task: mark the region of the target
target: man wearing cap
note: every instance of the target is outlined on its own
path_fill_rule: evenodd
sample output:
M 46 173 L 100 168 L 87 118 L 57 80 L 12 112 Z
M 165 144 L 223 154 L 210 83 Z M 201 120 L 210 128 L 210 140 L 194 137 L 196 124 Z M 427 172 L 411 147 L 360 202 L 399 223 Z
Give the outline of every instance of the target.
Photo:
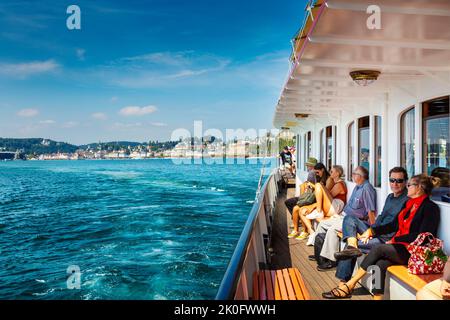
M 311 157 L 305 162 L 305 166 L 307 167 L 308 172 L 307 181 L 305 182 L 309 182 L 315 185 L 317 181 L 316 173 L 314 169 L 314 166 L 318 163 L 317 159 Z M 288 199 L 284 202 L 287 208 L 291 214 L 292 216 L 293 210 L 293 209 L 297 204 L 299 197 L 295 197 Z M 306 186 L 306 183 L 304 183 L 300 185 L 300 193 L 301 195 L 304 191 Z

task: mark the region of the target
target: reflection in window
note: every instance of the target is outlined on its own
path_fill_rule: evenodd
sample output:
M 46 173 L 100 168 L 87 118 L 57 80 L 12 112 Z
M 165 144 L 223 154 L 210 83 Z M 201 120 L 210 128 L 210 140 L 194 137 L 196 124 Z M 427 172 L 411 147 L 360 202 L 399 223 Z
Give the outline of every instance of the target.
M 439 201 L 443 200 L 442 197 L 449 197 L 449 171 L 450 167 L 449 150 L 450 146 L 449 131 L 449 97 L 444 97 L 424 102 L 422 106 L 423 126 L 423 170 L 424 172 L 437 178 L 437 184 L 435 190 L 433 190 L 432 198 Z
M 381 155 L 382 144 L 381 135 L 382 125 L 380 116 L 375 116 L 375 172 L 374 183 L 375 187 L 381 187 L 381 160 L 382 162 Z
M 369 163 L 370 155 L 370 133 L 369 116 L 358 119 L 358 140 L 359 146 L 358 150 L 359 154 L 358 165 L 365 167 L 369 171 L 370 167 Z
M 350 182 L 352 179 L 353 165 L 354 167 L 353 161 L 354 147 L 355 143 L 354 138 L 354 122 L 352 122 L 348 127 L 348 164 L 347 169 L 348 167 L 347 178 Z
M 409 177 L 415 176 L 415 124 L 414 120 L 415 116 L 415 109 L 411 107 L 411 109 L 403 113 L 401 117 L 401 166 L 406 169 Z

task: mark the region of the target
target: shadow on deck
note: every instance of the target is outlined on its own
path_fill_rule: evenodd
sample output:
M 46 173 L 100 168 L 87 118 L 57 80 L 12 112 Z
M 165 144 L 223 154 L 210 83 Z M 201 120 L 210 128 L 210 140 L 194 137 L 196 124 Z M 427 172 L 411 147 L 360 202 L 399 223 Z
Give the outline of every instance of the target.
M 306 240 L 301 241 L 294 239 L 288 239 L 287 236 L 290 231 L 290 221 L 291 217 L 284 204 L 286 197 L 286 192 L 290 198 L 294 195 L 295 189 L 291 188 L 279 195 L 276 206 L 276 211 L 274 217 L 272 235 L 272 245 L 273 253 L 270 266 L 271 269 L 277 269 L 295 267 L 299 269 L 304 279 L 312 299 L 317 300 L 323 300 L 322 296 L 322 292 L 329 291 L 337 285 L 339 281 L 335 277 L 335 268 L 329 271 L 321 272 L 316 270 L 317 262 L 308 260 L 308 256 L 313 254 L 313 246 L 306 246 Z M 366 289 L 358 285 L 353 294 L 352 300 L 370 300 L 373 298 Z

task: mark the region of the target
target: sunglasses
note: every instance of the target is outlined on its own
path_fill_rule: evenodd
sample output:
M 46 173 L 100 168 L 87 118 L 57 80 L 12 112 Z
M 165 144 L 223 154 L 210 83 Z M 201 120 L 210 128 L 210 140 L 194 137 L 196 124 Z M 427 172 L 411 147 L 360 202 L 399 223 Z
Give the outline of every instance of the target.
M 417 186 L 419 184 L 409 183 L 408 182 L 407 187 L 413 186 Z
M 400 184 L 405 182 L 405 179 L 400 179 L 390 178 L 389 181 L 391 183 L 396 183 Z

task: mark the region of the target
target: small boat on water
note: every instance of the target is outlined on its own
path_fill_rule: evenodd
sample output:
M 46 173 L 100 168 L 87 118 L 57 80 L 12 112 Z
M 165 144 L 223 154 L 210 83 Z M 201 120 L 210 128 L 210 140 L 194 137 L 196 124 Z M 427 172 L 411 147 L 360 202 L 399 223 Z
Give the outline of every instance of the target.
M 377 194 L 377 207 L 381 208 L 390 191 L 387 182 L 390 168 L 401 165 L 407 170 L 410 177 L 421 172 L 430 175 L 434 169 L 450 170 L 449 104 L 450 93 L 450 0 L 380 0 L 375 2 L 366 0 L 318 0 L 309 2 L 304 23 L 292 41 L 291 67 L 275 108 L 273 123 L 278 128 L 290 131 L 296 137 L 297 161 L 296 188 L 283 188 L 281 170 L 276 169 L 265 182 L 250 214 L 220 287 L 216 299 L 261 299 L 258 288 L 274 285 L 290 277 L 291 266 L 301 273 L 296 284 L 282 285 L 279 294 L 262 298 L 284 299 L 307 298 L 301 293 L 307 291 L 310 299 L 321 299 L 320 293 L 337 283 L 333 273 L 318 273 L 307 258 L 312 248 L 287 240 L 290 218 L 283 203 L 284 199 L 299 193 L 299 185 L 306 180 L 307 171 L 303 165 L 309 157 L 315 157 L 329 168 L 336 163 L 344 167 L 349 197 L 355 185 L 351 180 L 351 172 L 358 166 L 366 167 Z M 390 292 L 386 295 L 386 299 L 415 299 L 415 292 L 430 280 L 419 278 L 410 279 L 404 275 L 393 274 L 387 279 Z M 450 255 L 450 205 L 445 195 L 433 199 L 440 208 L 441 220 L 438 237 L 444 241 L 446 254 Z M 371 299 L 370 284 L 361 283 L 361 293 L 357 299 Z M 261 277 L 261 270 L 270 271 Z

